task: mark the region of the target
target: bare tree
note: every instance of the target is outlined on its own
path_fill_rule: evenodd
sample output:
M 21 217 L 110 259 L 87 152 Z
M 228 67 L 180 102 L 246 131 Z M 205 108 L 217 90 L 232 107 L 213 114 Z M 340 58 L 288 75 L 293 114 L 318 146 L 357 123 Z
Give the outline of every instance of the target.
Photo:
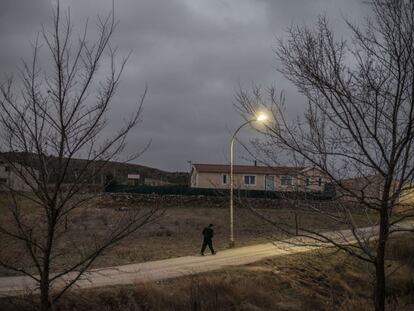
M 281 62 L 279 70 L 308 99 L 308 108 L 303 118 L 299 118 L 292 123 L 286 115 L 286 108 L 283 93 L 279 96 L 274 87 L 264 92 L 257 86 L 251 91 L 240 91 L 237 95 L 238 106 L 244 114 L 251 115 L 256 111 L 258 103 L 270 102 L 268 109 L 272 111 L 275 121 L 264 130 L 265 140 L 255 145 L 270 165 L 290 158 L 296 164 L 313 166 L 329 177 L 339 194 L 334 209 L 324 209 L 302 201 L 312 211 L 339 224 L 346 224 L 351 230 L 352 236 L 333 237 L 320 231 L 301 226 L 300 234 L 317 241 L 333 245 L 360 259 L 374 267 L 374 297 L 375 310 L 385 310 L 386 282 L 385 257 L 388 238 L 394 232 L 413 231 L 401 223 L 414 217 L 413 206 L 405 206 L 403 213 L 396 211 L 400 198 L 414 179 L 414 1 L 391 0 L 387 1 L 374 0 L 371 4 L 373 11 L 372 18 L 366 18 L 366 26 L 363 30 L 348 21 L 347 24 L 353 35 L 352 43 L 336 38 L 325 16 L 320 17 L 314 29 L 306 26 L 289 28 L 286 40 L 279 40 L 275 53 Z M 354 211 L 365 214 L 371 224 L 379 226 L 374 236 L 361 229 Z M 282 230 L 289 233 L 288 222 L 268 220 Z
M 109 136 L 104 131 L 107 121 L 107 114 L 128 58 L 117 61 L 117 50 L 110 47 L 110 41 L 116 27 L 113 10 L 106 18 L 97 18 L 97 37 L 92 41 L 87 38 L 88 23 L 81 35 L 74 38 L 69 9 L 63 13 L 58 2 L 53 16 L 53 27 L 49 30 L 44 27 L 33 46 L 33 57 L 30 62 L 23 62 L 19 72 L 19 84 L 10 78 L 0 85 L 0 94 L 1 159 L 32 192 L 19 192 L 11 186 L 7 188 L 10 200 L 6 207 L 11 222 L 0 226 L 0 240 L 21 248 L 21 258 L 0 257 L 0 266 L 30 277 L 37 282 L 40 290 L 40 304 L 42 310 L 50 310 L 53 305 L 84 273 L 102 253 L 121 240 L 133 233 L 157 215 L 157 210 L 131 211 L 109 220 L 109 224 L 105 233 L 96 234 L 86 250 L 75 244 L 70 247 L 75 251 L 69 253 L 63 241 L 68 234 L 67 227 L 68 218 L 78 213 L 93 196 L 82 193 L 86 184 L 103 170 L 108 161 L 115 159 L 124 148 L 127 135 L 140 121 L 141 109 L 146 91 L 139 101 L 133 114 L 125 120 L 120 129 Z M 39 68 L 41 45 L 47 50 L 50 60 L 45 69 Z M 63 256 L 72 257 L 70 261 L 54 273 L 56 261 Z M 108 60 L 107 76 L 99 81 L 100 65 Z M 20 264 L 26 258 L 35 267 L 34 271 Z M 58 287 L 52 286 L 63 279 L 67 281 Z

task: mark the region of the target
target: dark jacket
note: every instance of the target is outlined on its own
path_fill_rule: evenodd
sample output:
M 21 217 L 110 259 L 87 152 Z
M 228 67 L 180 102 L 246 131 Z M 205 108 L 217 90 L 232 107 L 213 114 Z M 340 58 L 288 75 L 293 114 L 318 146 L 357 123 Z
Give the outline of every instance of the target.
M 204 239 L 212 239 L 214 235 L 214 232 L 212 228 L 208 227 L 206 227 L 202 232 L 202 233 L 204 237 Z

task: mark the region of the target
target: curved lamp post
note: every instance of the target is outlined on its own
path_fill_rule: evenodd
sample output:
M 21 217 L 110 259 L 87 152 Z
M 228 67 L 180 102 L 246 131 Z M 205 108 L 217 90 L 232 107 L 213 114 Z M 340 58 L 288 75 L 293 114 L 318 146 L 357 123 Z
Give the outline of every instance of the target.
M 267 115 L 263 113 L 259 113 L 256 118 L 247 121 L 237 128 L 237 129 L 234 133 L 231 140 L 230 151 L 230 240 L 229 247 L 232 248 L 235 246 L 234 235 L 234 214 L 233 210 L 234 204 L 233 205 L 234 197 L 234 180 L 233 173 L 234 151 L 234 143 L 236 136 L 241 129 L 245 126 L 251 123 L 256 122 L 263 122 L 267 120 Z

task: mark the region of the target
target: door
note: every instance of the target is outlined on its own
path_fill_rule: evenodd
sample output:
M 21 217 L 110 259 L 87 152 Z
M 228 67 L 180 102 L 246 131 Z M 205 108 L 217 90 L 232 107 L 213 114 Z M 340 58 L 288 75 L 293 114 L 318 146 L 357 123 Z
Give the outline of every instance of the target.
M 266 175 L 265 178 L 265 190 L 268 191 L 275 191 L 275 177 L 270 175 Z

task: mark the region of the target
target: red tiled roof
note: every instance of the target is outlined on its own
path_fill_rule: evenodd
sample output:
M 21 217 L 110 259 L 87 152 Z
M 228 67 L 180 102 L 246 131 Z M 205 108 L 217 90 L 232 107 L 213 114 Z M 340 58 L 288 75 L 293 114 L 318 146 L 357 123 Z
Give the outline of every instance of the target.
M 240 165 L 233 165 L 234 173 L 259 174 L 287 175 L 292 174 L 296 174 L 306 168 L 304 167 L 299 167 L 277 166 L 272 167 L 268 166 L 262 166 Z M 224 173 L 230 173 L 230 165 L 218 164 L 193 164 L 193 167 L 199 172 Z

